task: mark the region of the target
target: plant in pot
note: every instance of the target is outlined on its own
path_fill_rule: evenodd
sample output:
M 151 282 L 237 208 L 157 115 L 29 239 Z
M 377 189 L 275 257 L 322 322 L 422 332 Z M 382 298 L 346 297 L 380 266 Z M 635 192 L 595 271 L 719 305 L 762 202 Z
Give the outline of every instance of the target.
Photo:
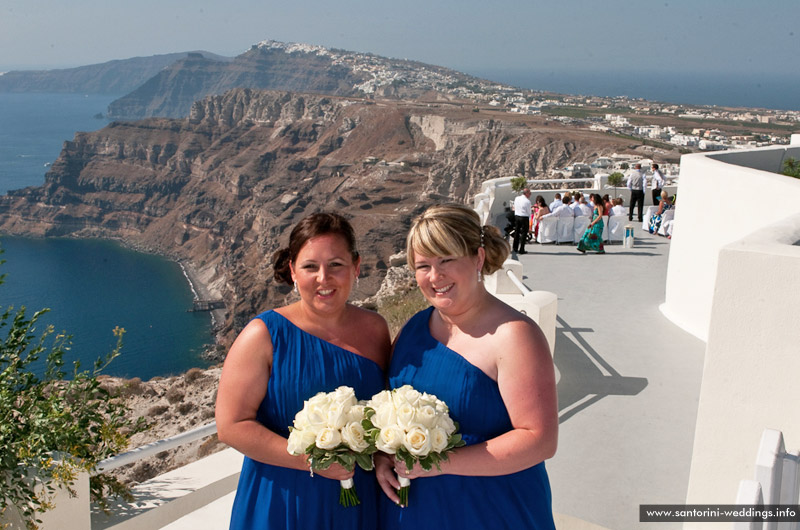
M 618 195 L 617 188 L 622 187 L 624 182 L 624 175 L 620 172 L 615 172 L 610 174 L 608 178 L 607 183 L 614 188 L 615 192 L 615 199 Z

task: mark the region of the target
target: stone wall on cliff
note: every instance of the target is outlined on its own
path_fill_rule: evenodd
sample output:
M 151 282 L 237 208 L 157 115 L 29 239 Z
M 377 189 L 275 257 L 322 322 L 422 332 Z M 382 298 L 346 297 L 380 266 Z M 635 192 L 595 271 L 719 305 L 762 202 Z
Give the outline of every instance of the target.
M 301 217 L 320 210 L 340 211 L 352 221 L 361 241 L 362 275 L 354 300 L 375 295 L 389 266 L 389 257 L 403 248 L 405 234 L 412 218 L 431 203 L 449 201 L 468 202 L 485 179 L 521 174 L 529 178 L 545 177 L 548 169 L 626 149 L 622 141 L 596 133 L 576 131 L 537 117 L 516 116 L 486 109 L 476 113 L 457 104 L 438 104 L 237 89 L 196 102 L 185 120 L 152 118 L 136 122 L 115 122 L 100 131 L 78 134 L 66 144 L 42 186 L 13 191 L 0 199 L 0 232 L 30 235 L 118 238 L 128 245 L 188 261 L 226 305 L 228 316 L 217 337 L 226 345 L 253 314 L 291 299 L 290 287 L 273 281 L 270 260 L 274 251 L 286 244 L 289 230 Z

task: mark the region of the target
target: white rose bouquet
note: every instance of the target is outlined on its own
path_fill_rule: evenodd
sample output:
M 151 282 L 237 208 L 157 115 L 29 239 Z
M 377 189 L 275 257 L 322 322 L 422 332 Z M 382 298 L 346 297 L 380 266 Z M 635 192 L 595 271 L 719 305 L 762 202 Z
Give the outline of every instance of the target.
M 357 402 L 354 391 L 351 387 L 342 386 L 329 393 L 321 392 L 304 402 L 303 409 L 296 414 L 288 439 L 287 450 L 292 455 L 309 455 L 308 460 L 312 475 L 315 470 L 323 470 L 329 468 L 331 464 L 338 463 L 349 471 L 353 470 L 356 464 L 368 471 L 374 468 L 372 456 L 376 449 L 374 445 L 367 437 L 362 423 L 365 419 L 365 403 Z M 352 479 L 341 481 L 340 502 L 343 506 L 354 506 L 360 503 Z
M 457 430 L 459 426 L 450 418 L 448 406 L 434 395 L 419 392 L 410 385 L 405 385 L 399 388 L 378 393 L 367 402 L 365 410 L 366 418 L 364 425 L 368 439 L 373 442 L 377 450 L 392 455 L 405 463 L 408 469 L 412 468 L 415 462 L 419 462 L 421 467 L 427 471 L 435 465 L 440 470 L 439 463 L 448 459 L 448 452 L 465 444 Z M 408 506 L 408 492 L 411 481 L 401 475 L 398 479 L 401 485 L 399 492 L 401 506 Z

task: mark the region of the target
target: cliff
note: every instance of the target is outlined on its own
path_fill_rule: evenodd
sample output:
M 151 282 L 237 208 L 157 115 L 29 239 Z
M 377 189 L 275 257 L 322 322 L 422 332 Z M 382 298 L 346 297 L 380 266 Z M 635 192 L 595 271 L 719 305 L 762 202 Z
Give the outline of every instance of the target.
M 80 93 L 91 94 L 125 94 L 135 89 L 166 67 L 187 56 L 200 53 L 217 61 L 224 61 L 229 59 L 206 52 L 182 52 L 176 53 L 109 61 L 104 63 L 64 69 L 42 70 L 17 70 L 0 74 L 0 92 Z
M 44 186 L 14 191 L 0 199 L 0 232 L 27 235 L 120 238 L 130 245 L 189 261 L 211 293 L 224 299 L 228 316 L 217 337 L 226 345 L 253 314 L 291 298 L 290 287 L 274 283 L 269 259 L 276 249 L 286 244 L 290 227 L 305 215 L 322 210 L 340 211 L 352 221 L 361 241 L 362 277 L 354 299 L 362 299 L 376 293 L 388 268 L 389 257 L 403 247 L 405 234 L 413 216 L 433 202 L 470 200 L 484 179 L 519 173 L 533 179 L 570 162 L 625 150 L 624 141 L 596 133 L 568 128 L 540 117 L 517 115 L 446 102 L 373 101 L 351 98 L 238 89 L 194 103 L 188 118 L 177 120 L 153 118 L 135 122 L 116 122 L 94 133 L 79 133 L 64 145 L 63 151 L 46 176 Z
M 169 66 L 130 93 L 111 103 L 107 114 L 112 118 L 137 119 L 148 117 L 187 117 L 194 102 L 210 95 L 219 95 L 236 88 L 294 91 L 344 96 L 390 96 L 417 97 L 431 90 L 443 90 L 468 84 L 489 90 L 499 85 L 485 81 L 445 68 L 406 60 L 392 59 L 369 54 L 330 49 L 314 45 L 265 41 L 252 46 L 248 51 L 227 62 L 194 54 Z

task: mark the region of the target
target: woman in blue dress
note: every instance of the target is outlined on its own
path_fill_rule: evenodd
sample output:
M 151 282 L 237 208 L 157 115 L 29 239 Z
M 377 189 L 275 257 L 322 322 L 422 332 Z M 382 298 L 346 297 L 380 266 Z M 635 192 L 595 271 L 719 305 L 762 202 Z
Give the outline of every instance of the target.
M 650 218 L 648 229 L 649 233 L 653 234 L 657 234 L 660 228 L 663 218 L 664 213 L 672 208 L 672 203 L 667 192 L 666 191 L 662 191 L 660 196 L 659 207 L 655 214 Z
M 604 224 L 603 220 L 604 210 L 604 204 L 602 198 L 599 194 L 592 194 L 592 200 L 594 205 L 594 209 L 592 219 L 577 247 L 577 250 L 584 254 L 588 250 L 597 252 L 599 254 L 604 254 L 603 234 Z
M 377 524 L 377 487 L 374 475 L 358 469 L 353 473 L 334 463 L 329 469 L 310 474 L 306 458 L 287 453 L 288 428 L 305 401 L 319 392 L 329 392 L 342 385 L 353 386 L 358 399 L 368 399 L 384 387 L 383 369 L 388 361 L 390 342 L 387 324 L 378 314 L 348 304 L 347 299 L 358 275 L 360 263 L 352 227 L 343 217 L 322 212 L 303 219 L 292 231 L 288 247 L 278 251 L 273 258 L 275 280 L 294 285 L 300 301 L 258 315 L 242 331 L 227 354 L 219 385 L 216 412 L 219 439 L 245 455 L 231 518 L 230 529 L 346 529 L 373 530 Z M 339 506 L 339 480 L 353 478 L 362 504 L 354 507 Z
M 407 239 L 408 265 L 414 270 L 419 289 L 432 306 L 412 317 L 397 337 L 389 370 L 389 387 L 396 388 L 408 383 L 419 391 L 433 394 L 445 401 L 467 445 L 450 453 L 449 460 L 427 472 L 417 464 L 410 471 L 403 463 L 387 456 L 376 458 L 376 474 L 385 495 L 381 499 L 380 520 L 382 529 L 417 528 L 455 529 L 474 528 L 501 528 L 554 529 L 550 488 L 544 461 L 554 455 L 557 444 L 558 419 L 554 369 L 547 341 L 537 324 L 487 292 L 482 282 L 483 275 L 500 269 L 510 250 L 496 228 L 483 226 L 473 209 L 460 205 L 438 205 L 430 208 L 413 223 Z M 398 473 L 412 479 L 407 507 L 397 507 Z

